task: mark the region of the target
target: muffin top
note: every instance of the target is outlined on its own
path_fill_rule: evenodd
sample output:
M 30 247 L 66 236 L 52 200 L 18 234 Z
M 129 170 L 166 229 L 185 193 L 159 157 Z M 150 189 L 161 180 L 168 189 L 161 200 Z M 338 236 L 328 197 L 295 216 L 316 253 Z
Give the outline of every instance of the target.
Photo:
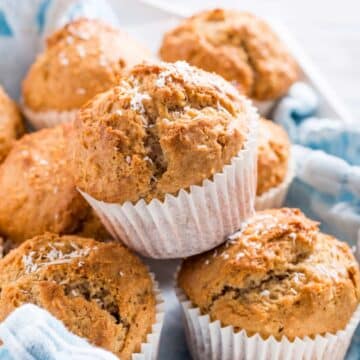
M 18 138 L 24 133 L 24 129 L 21 116 L 19 111 L 15 103 L 10 99 L 0 85 L 0 163 L 3 161 L 9 152 L 15 141 Z
M 26 135 L 16 143 L 6 159 L 0 167 L 0 234 L 18 243 L 47 231 L 51 231 L 59 233 L 69 233 L 82 231 L 88 221 L 93 222 L 90 207 L 76 189 L 69 164 L 69 160 L 67 148 L 67 138 L 72 134 L 72 124 L 66 124 Z
M 285 93 L 289 87 L 298 78 L 298 66 L 283 44 L 267 23 L 251 14 L 232 10 L 215 9 L 202 12 L 186 19 L 174 29 L 165 34 L 160 51 L 161 58 L 166 61 L 185 60 L 192 64 L 209 71 L 213 71 L 221 75 L 227 80 L 234 82 L 243 94 L 257 100 L 270 100 L 278 98 Z
M 132 353 L 140 351 L 140 345 L 145 339 L 155 321 L 155 309 L 156 303 L 152 280 L 146 268 L 135 255 L 118 243 L 100 243 L 93 240 L 74 236 L 62 236 L 46 233 L 25 242 L 0 261 L 1 292 L 0 297 L 0 316 L 1 322 L 16 308 L 25 303 L 32 303 L 46 309 L 54 316 L 63 322 L 68 329 L 77 335 L 86 338 L 95 345 L 105 348 L 123 359 L 130 359 Z
M 290 150 L 291 145 L 286 131 L 280 126 L 271 121 L 263 119 L 260 119 L 258 130 L 258 154 L 257 167 L 258 171 L 257 176 L 257 196 L 259 196 L 271 189 L 281 184 L 287 176 L 289 164 Z
M 137 63 L 150 56 L 149 52 L 143 48 L 125 33 L 109 26 L 97 20 L 79 19 L 67 25 L 48 38 L 45 51 L 37 57 L 36 61 L 31 67 L 23 83 L 23 104 L 33 111 L 45 111 L 49 110 L 66 111 L 77 109 L 96 94 L 107 89 L 116 83 L 119 75 L 124 69 Z
M 134 67 L 118 86 L 96 96 L 81 109 L 75 122 L 76 135 L 73 144 L 74 171 L 77 185 L 84 191 L 99 200 L 110 202 L 123 203 L 127 201 L 135 202 L 142 198 L 149 202 L 152 198 L 163 199 L 166 194 L 175 194 L 181 189 L 187 189 L 192 185 L 200 185 L 204 180 L 221 171 L 245 145 L 254 114 L 249 104 L 231 85 L 215 74 L 211 74 L 190 66 L 184 62 L 177 62 L 173 64 L 142 64 Z
M 200 308 L 203 314 L 209 314 L 212 320 L 220 320 L 223 326 L 233 325 L 236 331 L 245 329 L 249 335 L 258 333 L 265 338 L 272 336 L 279 338 L 285 336 L 291 339 L 329 332 L 333 333 L 345 327 L 360 302 L 360 277 L 359 268 L 348 245 L 328 235 L 319 232 L 317 223 L 307 218 L 297 209 L 283 208 L 259 212 L 241 227 L 238 232 L 230 236 L 225 244 L 214 250 L 185 260 L 179 273 L 178 282 L 192 303 Z

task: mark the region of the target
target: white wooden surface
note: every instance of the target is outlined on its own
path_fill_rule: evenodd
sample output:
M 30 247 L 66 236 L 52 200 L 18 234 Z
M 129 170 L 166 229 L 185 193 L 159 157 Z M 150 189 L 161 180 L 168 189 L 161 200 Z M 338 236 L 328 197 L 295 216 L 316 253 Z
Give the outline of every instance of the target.
M 359 64 L 360 60 L 360 0 L 236 0 L 171 0 L 145 0 L 144 2 L 160 5 L 173 11 L 177 11 L 183 14 L 189 14 L 203 8 L 221 6 L 249 10 L 261 15 L 279 19 L 287 26 L 304 49 L 312 59 L 314 63 L 349 108 L 355 119 L 360 119 L 360 68 Z M 154 20 L 160 15 L 156 14 Z

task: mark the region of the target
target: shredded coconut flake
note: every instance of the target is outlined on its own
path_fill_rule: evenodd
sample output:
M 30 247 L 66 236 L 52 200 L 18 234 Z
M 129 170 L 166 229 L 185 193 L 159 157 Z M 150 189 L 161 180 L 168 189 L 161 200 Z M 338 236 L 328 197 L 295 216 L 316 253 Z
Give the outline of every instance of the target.
M 41 165 L 44 165 L 45 166 L 49 164 L 47 160 L 43 159 L 39 159 L 38 163 Z
M 260 294 L 261 296 L 265 297 L 269 297 L 270 295 L 270 291 L 266 289 L 260 292 Z
M 241 258 L 245 256 L 245 254 L 241 252 L 240 252 L 236 254 L 236 259 L 237 261 L 241 259 Z
M 23 255 L 22 260 L 23 264 L 25 268 L 25 273 L 28 274 L 37 271 L 38 267 L 33 261 L 33 258 L 35 254 L 35 251 L 31 251 L 28 255 Z
M 187 62 L 183 61 L 178 61 L 172 64 L 164 63 L 160 64 L 167 69 L 160 73 L 155 81 L 155 85 L 158 87 L 162 87 L 165 86 L 166 82 L 169 77 L 180 77 L 184 79 L 184 81 L 198 86 L 207 87 L 211 86 L 220 92 L 230 94 L 235 97 L 239 97 L 238 91 L 219 76 L 215 74 L 205 72 L 190 66 Z
M 73 27 L 69 27 L 69 31 L 70 31 L 72 35 L 78 37 L 80 39 L 85 40 L 89 40 L 90 38 L 90 34 L 83 31 L 79 31 L 79 30 Z
M 153 163 L 152 159 L 148 156 L 145 156 L 143 159 L 151 164 Z
M 79 296 L 79 294 L 78 290 L 74 289 L 72 289 L 71 292 L 72 295 L 75 296 Z
M 101 67 L 105 67 L 108 66 L 108 62 L 106 58 L 102 55 L 101 55 L 99 59 L 99 64 Z
M 126 158 L 125 159 L 128 164 L 131 164 L 131 157 L 130 156 L 126 156 Z
M 151 99 L 149 95 L 148 94 L 139 92 L 137 88 L 135 88 L 131 98 L 130 107 L 131 109 L 140 113 L 143 114 L 145 113 L 145 109 L 143 104 L 143 100 L 147 100 Z
M 76 93 L 80 95 L 84 95 L 86 93 L 86 89 L 82 88 L 77 88 L 76 91 Z
M 83 45 L 76 45 L 78 46 L 76 48 L 78 53 L 81 59 L 82 58 L 86 55 L 86 53 L 85 49 Z
M 64 53 L 60 53 L 59 56 L 59 61 L 61 65 L 66 66 L 69 64 L 69 60 L 68 59 Z
M 297 295 L 297 291 L 295 289 L 291 288 L 290 291 L 291 294 L 296 295 Z
M 28 255 L 24 255 L 22 259 L 23 264 L 25 268 L 25 273 L 29 274 L 38 270 L 42 267 L 49 265 L 56 265 L 60 264 L 69 263 L 76 258 L 88 256 L 90 252 L 90 248 L 84 248 L 82 249 L 72 246 L 76 250 L 69 253 L 65 254 L 60 250 L 56 249 L 51 243 L 50 246 L 50 250 L 45 257 L 48 261 L 44 261 L 38 260 L 38 263 L 34 263 L 35 251 L 31 251 Z
M 73 37 L 71 36 L 67 36 L 66 40 L 67 44 L 71 45 L 74 41 Z
M 324 276 L 328 277 L 335 281 L 335 282 L 339 280 L 339 275 L 345 272 L 340 269 L 337 269 L 328 267 L 323 264 L 318 264 L 314 266 L 317 272 Z
M 241 230 L 238 231 L 228 236 L 227 238 L 229 241 L 233 241 L 237 239 L 241 236 L 242 232 Z

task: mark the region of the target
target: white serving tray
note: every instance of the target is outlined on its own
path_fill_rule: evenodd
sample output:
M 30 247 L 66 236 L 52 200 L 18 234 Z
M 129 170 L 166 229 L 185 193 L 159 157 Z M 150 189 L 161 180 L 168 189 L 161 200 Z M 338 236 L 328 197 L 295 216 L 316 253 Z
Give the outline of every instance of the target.
M 164 294 L 166 306 L 166 313 L 160 348 L 159 360 L 183 360 L 191 358 L 186 346 L 185 338 L 180 311 L 180 306 L 177 300 L 173 289 L 174 275 L 175 270 L 180 265 L 180 260 L 153 260 L 145 259 L 145 261 L 156 275 Z M 266 19 L 286 44 L 300 65 L 302 81 L 306 82 L 317 92 L 320 101 L 317 116 L 326 118 L 341 119 L 347 123 L 352 122 L 352 118 L 348 110 L 320 74 L 310 60 L 285 27 L 277 21 Z M 175 14 L 169 11 L 166 17 L 167 9 L 158 9 L 162 16 L 158 16 L 163 19 L 165 14 L 166 20 L 146 22 L 142 24 L 123 26 L 129 33 L 140 41 L 148 46 L 156 57 L 164 32 L 176 25 L 183 17 Z M 156 11 L 155 7 L 150 11 Z

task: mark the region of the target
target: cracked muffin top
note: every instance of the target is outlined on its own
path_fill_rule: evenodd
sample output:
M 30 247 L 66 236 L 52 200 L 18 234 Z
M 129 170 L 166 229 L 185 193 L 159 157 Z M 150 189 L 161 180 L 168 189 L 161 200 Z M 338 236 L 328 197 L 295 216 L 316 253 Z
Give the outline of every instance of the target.
M 31 303 L 46 309 L 54 316 L 63 322 L 68 329 L 77 335 L 88 339 L 92 344 L 105 348 L 125 360 L 131 358 L 131 354 L 140 351 L 140 344 L 146 340 L 146 335 L 151 332 L 152 325 L 155 321 L 156 302 L 152 280 L 147 269 L 137 257 L 119 243 L 102 243 L 89 239 L 72 236 L 63 236 L 47 233 L 27 241 L 0 261 L 0 316 L 1 322 L 16 308 L 25 303 Z
M 19 111 L 15 103 L 10 99 L 0 85 L 0 163 L 3 161 L 9 152 L 17 138 L 18 138 L 24 133 L 24 129 L 22 119 Z
M 258 333 L 265 338 L 272 336 L 278 339 L 285 336 L 292 340 L 296 337 L 314 336 L 328 332 L 333 333 L 345 327 L 359 304 L 360 296 L 360 275 L 358 265 L 348 245 L 328 235 L 319 232 L 317 223 L 307 218 L 297 209 L 283 208 L 259 212 L 241 227 L 238 232 L 230 236 L 225 244 L 212 251 L 186 259 L 183 264 L 178 277 L 178 283 L 192 303 L 201 309 L 202 313 L 209 314 L 212 320 L 220 320 L 223 326 L 233 325 L 236 331 L 244 329 L 250 335 Z
M 70 123 L 49 129 L 45 129 L 26 135 L 16 143 L 6 159 L 0 166 L 0 234 L 16 243 L 21 242 L 29 238 L 47 231 L 62 233 L 84 232 L 95 237 L 100 233 L 101 225 L 94 224 L 94 216 L 90 207 L 78 192 L 75 186 L 71 171 L 69 167 L 69 160 L 67 148 L 67 139 L 72 133 L 72 126 Z M 92 235 L 90 231 L 95 231 L 96 226 L 96 234 Z
M 166 61 L 186 60 L 191 64 L 208 71 L 216 72 L 236 85 L 242 93 L 256 100 L 262 101 L 275 99 L 286 93 L 291 84 L 296 81 L 298 74 L 298 67 L 295 61 L 283 44 L 267 23 L 251 14 L 232 10 L 215 9 L 202 12 L 186 19 L 174 29 L 165 34 L 160 51 L 161 58 Z
M 279 185 L 284 181 L 287 176 L 290 158 L 290 149 L 291 145 L 286 131 L 280 126 L 271 121 L 263 119 L 260 119 L 258 130 L 258 152 L 257 167 L 258 171 L 257 176 L 257 196 L 261 196 L 262 194 Z
M 38 56 L 35 62 L 31 67 L 23 83 L 23 104 L 33 111 L 38 112 L 50 110 L 67 111 L 79 108 L 96 94 L 109 88 L 117 82 L 120 73 L 125 69 L 149 57 L 150 53 L 125 33 L 109 26 L 97 20 L 79 19 L 67 25 L 50 36 L 47 41 L 47 46 L 44 52 Z
M 118 86 L 98 95 L 84 106 L 79 112 L 75 124 L 76 135 L 73 144 L 73 154 L 74 170 L 77 185 L 84 191 L 97 199 L 109 202 L 123 203 L 127 201 L 135 202 L 142 198 L 149 202 L 152 198 L 163 199 L 166 194 L 175 194 L 181 189 L 187 189 L 192 185 L 199 185 L 214 174 L 222 171 L 223 167 L 245 146 L 250 126 L 257 119 L 249 102 L 239 95 L 234 87 L 217 75 L 208 73 L 190 66 L 184 62 L 175 63 L 143 64 L 134 67 Z

